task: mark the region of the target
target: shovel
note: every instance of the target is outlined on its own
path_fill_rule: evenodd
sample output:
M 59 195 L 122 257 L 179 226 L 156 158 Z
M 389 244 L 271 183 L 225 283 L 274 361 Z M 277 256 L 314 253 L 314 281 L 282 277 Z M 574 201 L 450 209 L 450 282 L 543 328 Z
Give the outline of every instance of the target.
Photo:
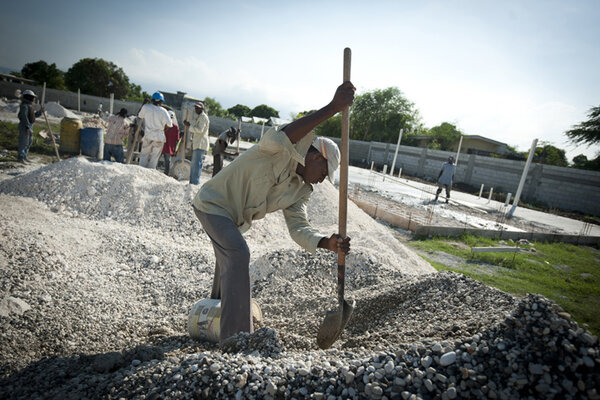
M 133 159 L 134 152 L 138 144 L 139 140 L 140 132 L 143 121 L 143 118 L 138 118 L 138 123 L 136 131 L 134 136 L 132 144 L 128 147 L 128 153 L 126 161 L 126 164 L 131 164 L 131 163 Z
M 45 120 L 47 126 L 50 133 L 50 136 L 52 141 L 56 156 L 58 161 L 61 161 L 57 145 L 49 123 L 47 117 L 47 116 L 42 103 L 41 110 Z M 45 87 L 45 82 L 44 84 L 44 89 Z
M 171 176 L 178 180 L 183 179 L 189 179 L 190 175 L 190 167 L 189 162 L 186 158 L 186 150 L 188 131 L 188 127 L 184 125 L 184 132 L 183 137 L 180 142 L 176 157 L 175 156 L 173 168 L 171 168 L 170 175 Z M 185 108 L 184 113 L 184 121 L 187 121 L 188 117 L 188 110 L 189 109 Z
M 348 322 L 352 314 L 355 304 L 354 300 L 350 305 L 344 298 L 345 264 L 345 253 L 339 250 L 338 255 L 338 274 L 337 291 L 339 306 L 337 310 L 328 311 L 317 335 L 317 345 L 322 349 L 327 349 L 338 339 Z M 342 110 L 342 123 L 341 121 L 342 139 L 339 191 L 339 235 L 346 238 L 347 204 L 348 167 L 349 153 L 349 106 Z M 344 52 L 343 81 L 350 81 L 351 50 L 345 47 Z

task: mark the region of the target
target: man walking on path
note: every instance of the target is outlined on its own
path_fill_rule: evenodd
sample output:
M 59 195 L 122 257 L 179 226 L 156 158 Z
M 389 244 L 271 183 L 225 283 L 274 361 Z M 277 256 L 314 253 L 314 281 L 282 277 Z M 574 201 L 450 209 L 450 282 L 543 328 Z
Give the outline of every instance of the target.
M 454 164 L 454 157 L 450 156 L 447 161 L 442 167 L 438 176 L 438 187 L 434 201 L 437 201 L 439 195 L 442 191 L 442 187 L 445 187 L 446 195 L 446 203 L 450 202 L 449 201 L 451 188 L 456 166 Z
M 17 161 L 21 163 L 29 162 L 28 153 L 32 143 L 33 133 L 33 125 L 37 116 L 41 116 L 41 111 L 35 112 L 33 104 L 37 97 L 33 91 L 29 90 L 25 90 L 22 94 L 22 101 L 20 105 L 18 114 L 19 122 L 18 152 Z
M 172 127 L 171 119 L 167 111 L 161 105 L 164 100 L 162 93 L 156 91 L 152 96 L 151 103 L 143 105 L 138 116 L 143 119 L 144 129 L 144 136 L 142 140 L 142 149 L 139 158 L 139 165 L 146 168 L 155 169 L 162 151 L 166 138 L 164 132 L 166 128 Z
M 226 150 L 229 144 L 233 144 L 237 137 L 239 133 L 235 128 L 232 127 L 227 130 L 221 133 L 218 137 L 212 149 L 213 161 L 213 170 L 212 175 L 213 177 L 222 169 L 223 165 L 223 159 L 226 154 Z
M 337 90 L 331 102 L 319 110 L 293 122 L 281 129 L 271 128 L 255 146 L 245 152 L 201 187 L 192 202 L 196 214 L 212 242 L 216 258 L 215 272 L 211 297 L 221 299 L 220 338 L 222 342 L 238 332 L 253 332 L 249 268 L 250 252 L 242 233 L 249 229 L 253 221 L 263 218 L 267 214 L 282 209 L 292 240 L 313 254 L 320 248 L 348 253 L 350 249 L 350 238 L 343 238 L 335 233 L 328 237 L 321 234 L 311 227 L 307 217 L 307 205 L 313 189 L 312 184 L 320 183 L 327 177 L 332 181 L 340 159 L 340 153 L 336 144 L 329 139 L 314 136 L 313 129 L 318 125 L 353 103 L 355 88 L 350 82 L 344 82 Z
M 190 169 L 190 184 L 198 185 L 201 173 L 204 156 L 209 147 L 209 119 L 205 111 L 204 103 L 200 102 L 196 102 L 194 107 L 195 111 L 192 115 L 189 121 L 184 121 L 184 124 L 189 127 L 189 130 L 192 135 L 192 157 Z
M 107 133 L 104 140 L 104 155 L 103 160 L 107 161 L 111 161 L 111 156 L 114 157 L 116 162 L 124 163 L 123 140 L 128 134 L 130 125 L 126 119 L 127 115 L 127 110 L 122 107 L 118 114 L 110 116 L 108 122 Z

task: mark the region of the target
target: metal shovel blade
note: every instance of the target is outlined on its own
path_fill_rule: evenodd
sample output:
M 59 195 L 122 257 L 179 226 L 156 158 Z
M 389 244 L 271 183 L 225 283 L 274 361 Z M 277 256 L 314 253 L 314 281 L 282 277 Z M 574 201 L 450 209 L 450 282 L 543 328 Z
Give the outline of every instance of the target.
M 317 344 L 320 349 L 328 349 L 340 336 L 347 324 L 353 312 L 355 305 L 355 300 L 350 305 L 345 299 L 338 310 L 328 311 L 324 320 L 320 327 L 317 337 Z

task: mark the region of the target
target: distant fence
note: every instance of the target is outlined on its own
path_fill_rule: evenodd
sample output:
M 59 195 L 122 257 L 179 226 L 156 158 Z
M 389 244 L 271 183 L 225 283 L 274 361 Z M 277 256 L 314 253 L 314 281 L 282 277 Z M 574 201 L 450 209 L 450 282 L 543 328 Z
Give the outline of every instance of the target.
M 73 110 L 78 110 L 78 94 L 73 92 L 59 90 L 46 88 L 45 99 L 46 102 L 58 102 L 64 107 Z M 17 83 L 14 82 L 0 81 L 0 96 L 10 98 L 14 98 L 14 94 L 17 89 L 23 91 L 28 89 L 33 91 L 41 100 L 42 91 L 42 87 Z M 80 110 L 87 112 L 96 112 L 100 103 L 103 102 L 103 111 L 109 111 L 109 107 L 110 99 L 97 96 L 89 95 L 81 93 L 80 98 Z M 142 104 L 140 102 L 124 101 L 115 99 L 113 103 L 113 112 L 116 113 L 122 108 L 126 108 L 130 114 L 136 114 Z
M 561 167 L 532 163 L 528 173 L 522 195 L 523 200 L 529 202 L 537 201 L 546 203 L 549 207 L 572 211 L 578 211 L 589 215 L 600 216 L 600 172 Z M 454 180 L 479 188 L 482 183 L 488 189 L 494 186 L 494 192 L 510 193 L 515 194 L 526 162 L 468 154 L 460 154 Z M 400 168 L 406 174 L 434 181 L 437 177 L 442 165 L 450 155 L 456 156 L 455 152 L 443 151 L 400 145 L 394 171 L 397 175 Z M 373 162 L 380 168 L 386 164 L 390 170 L 396 148 L 396 144 L 350 140 L 350 160 L 351 164 L 369 166 Z M 339 147 L 340 138 L 332 138 L 336 142 Z

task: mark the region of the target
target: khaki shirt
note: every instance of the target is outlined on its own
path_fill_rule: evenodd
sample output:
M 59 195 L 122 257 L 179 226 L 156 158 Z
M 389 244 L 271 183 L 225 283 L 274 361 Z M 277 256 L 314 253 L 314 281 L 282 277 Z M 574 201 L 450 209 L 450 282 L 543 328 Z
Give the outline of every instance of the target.
M 129 122 L 124 118 L 117 115 L 110 115 L 108 122 L 107 132 L 104 139 L 104 144 L 122 145 L 123 139 L 128 135 L 129 131 Z
M 226 217 L 231 219 L 242 233 L 249 229 L 253 221 L 263 218 L 266 214 L 282 209 L 288 229 L 293 240 L 308 251 L 314 254 L 323 235 L 311 227 L 307 219 L 307 205 L 313 189 L 311 185 L 305 184 L 301 176 L 295 173 L 298 163 L 304 166 L 304 158 L 314 138 L 312 132 L 293 145 L 285 133 L 272 127 L 263 137 L 258 144 L 247 150 L 200 188 L 193 201 L 194 207 L 202 212 Z
M 209 147 L 209 119 L 206 113 L 197 114 L 194 109 L 191 114 L 191 117 L 188 117 L 190 123 L 189 130 L 192 135 L 192 149 L 194 150 L 199 149 L 207 151 Z

